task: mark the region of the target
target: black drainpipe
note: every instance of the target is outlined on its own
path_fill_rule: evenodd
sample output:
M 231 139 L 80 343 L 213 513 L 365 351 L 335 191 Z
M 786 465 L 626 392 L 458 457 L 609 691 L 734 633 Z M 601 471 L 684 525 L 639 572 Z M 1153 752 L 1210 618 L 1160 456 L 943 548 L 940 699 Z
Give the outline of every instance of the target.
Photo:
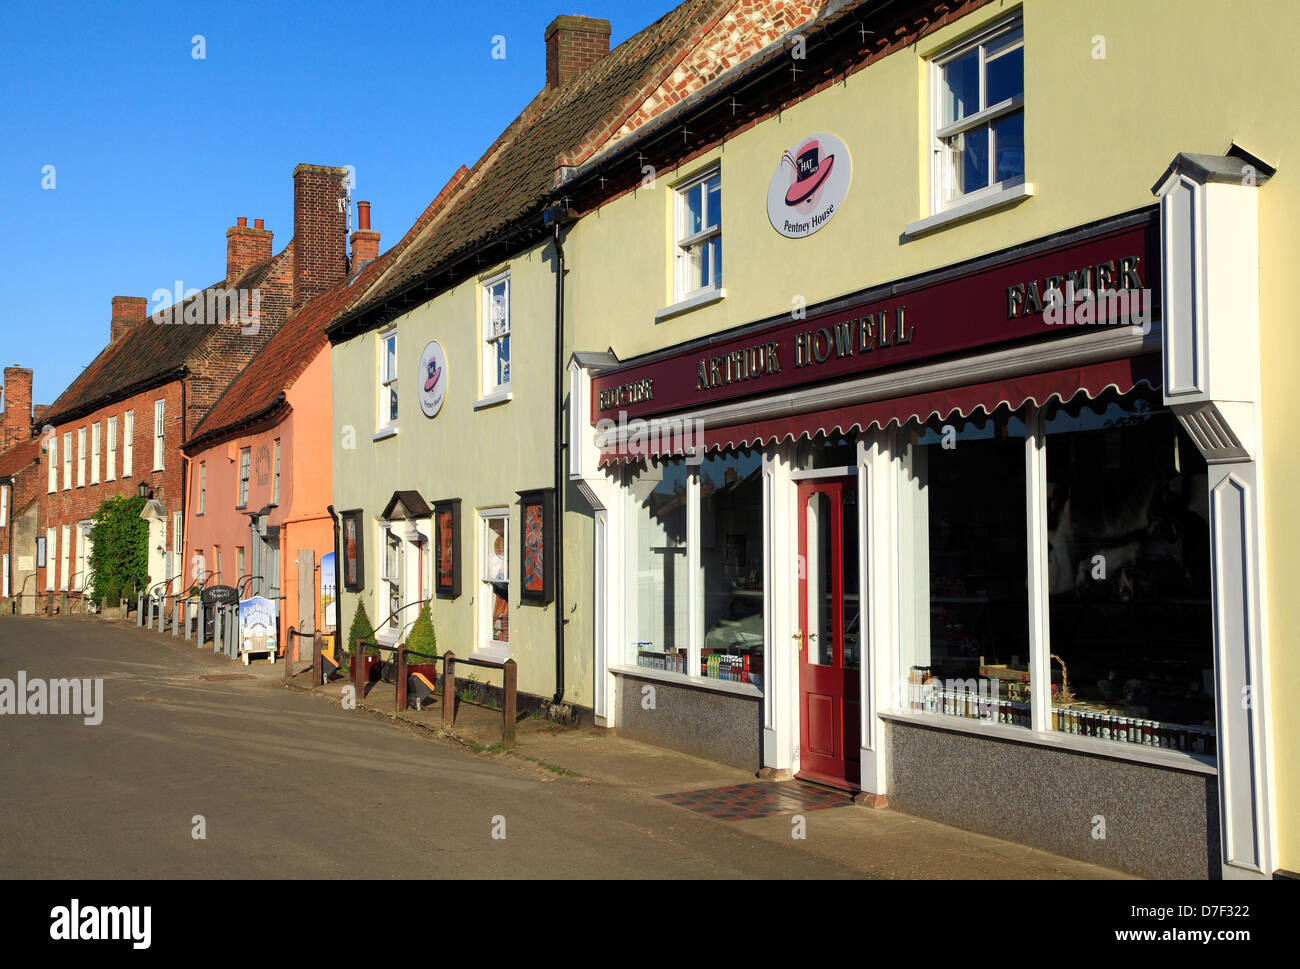
M 333 522 L 334 562 L 334 579 L 336 615 L 335 642 L 336 642 L 335 653 L 336 658 L 340 655 L 338 651 L 340 642 L 342 621 L 342 608 L 341 599 L 342 589 L 340 579 L 340 521 L 332 504 L 326 507 Z
M 565 654 L 564 577 L 564 537 L 563 376 L 564 277 L 565 273 L 561 223 L 566 220 L 567 210 L 553 209 L 553 239 L 556 263 L 555 318 L 555 372 L 554 430 L 555 462 L 554 466 L 556 567 L 555 590 L 556 691 L 551 704 L 557 705 L 562 702 L 565 692 Z

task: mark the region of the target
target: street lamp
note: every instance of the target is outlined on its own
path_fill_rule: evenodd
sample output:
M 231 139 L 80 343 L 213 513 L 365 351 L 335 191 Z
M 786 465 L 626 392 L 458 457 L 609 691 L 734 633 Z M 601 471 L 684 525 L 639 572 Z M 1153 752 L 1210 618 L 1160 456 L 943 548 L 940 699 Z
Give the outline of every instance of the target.
M 145 482 L 141 481 L 138 485 L 138 495 L 143 499 L 148 499 L 149 485 Z

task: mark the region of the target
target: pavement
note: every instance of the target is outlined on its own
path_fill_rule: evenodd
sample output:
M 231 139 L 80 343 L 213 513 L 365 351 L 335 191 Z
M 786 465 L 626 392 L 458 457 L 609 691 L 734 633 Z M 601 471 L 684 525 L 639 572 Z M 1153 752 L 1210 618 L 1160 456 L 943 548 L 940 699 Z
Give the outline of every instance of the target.
M 500 749 L 501 712 L 467 702 L 458 704 L 455 730 L 443 731 L 440 702 L 396 716 L 393 687 L 375 683 L 356 709 L 344 709 L 343 680 L 312 689 L 306 669 L 286 684 L 283 663 L 242 665 L 178 639 L 124 623 L 6 616 L 0 619 L 0 677 L 98 677 L 104 679 L 104 718 L 96 727 L 74 717 L 2 716 L 0 726 L 6 781 L 0 788 L 0 877 L 156 877 L 287 877 L 1087 879 L 1129 878 L 1121 873 L 893 811 L 853 805 L 725 821 L 669 803 L 661 795 L 762 784 L 789 791 L 795 782 L 759 781 L 750 773 L 624 738 L 595 727 L 571 729 L 536 718 L 522 718 L 513 750 Z

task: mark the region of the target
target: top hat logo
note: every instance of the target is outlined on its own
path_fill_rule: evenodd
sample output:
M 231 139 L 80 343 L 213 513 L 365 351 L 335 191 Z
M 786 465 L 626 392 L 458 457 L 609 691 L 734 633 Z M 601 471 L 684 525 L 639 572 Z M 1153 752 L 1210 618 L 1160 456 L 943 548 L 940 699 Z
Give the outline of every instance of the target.
M 427 393 L 431 392 L 437 384 L 441 375 L 441 371 L 436 360 L 437 359 L 429 359 L 427 366 L 427 372 L 426 379 L 424 383 L 424 392 Z
M 805 215 L 817 207 L 823 187 L 833 168 L 835 158 L 834 154 L 821 158 L 820 142 L 814 138 L 797 147 L 794 155 L 787 153 L 782 158 L 791 165 L 791 180 L 784 203 Z

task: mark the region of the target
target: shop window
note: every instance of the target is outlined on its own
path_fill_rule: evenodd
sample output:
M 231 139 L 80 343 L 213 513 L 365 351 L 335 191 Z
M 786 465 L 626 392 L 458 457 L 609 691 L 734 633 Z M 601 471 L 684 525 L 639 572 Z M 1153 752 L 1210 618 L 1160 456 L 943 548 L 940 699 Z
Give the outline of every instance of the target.
M 1030 649 L 1028 621 L 1025 446 L 1026 429 L 1022 417 L 1002 407 L 990 416 L 978 411 L 968 419 L 957 417 L 906 426 L 900 433 L 903 445 L 903 477 L 900 487 L 900 566 L 905 685 L 904 708 L 1029 727 Z
M 397 331 L 393 329 L 379 336 L 379 362 L 378 423 L 380 432 L 395 430 L 398 422 L 398 375 L 397 352 Z
M 848 434 L 819 434 L 812 438 L 803 438 L 798 443 L 796 451 L 796 467 L 800 470 L 814 470 L 856 467 L 858 462 L 857 449 L 859 434 L 855 431 Z
M 248 505 L 251 459 L 251 447 L 244 447 L 239 453 L 238 508 L 244 508 Z
M 509 392 L 511 381 L 511 338 L 510 275 L 505 273 L 483 284 L 483 347 L 482 351 L 483 367 L 482 393 L 485 398 Z
M 116 479 L 117 448 L 118 419 L 110 416 L 107 421 L 106 463 L 104 481 L 112 481 Z
M 505 508 L 480 512 L 479 559 L 480 563 L 479 650 L 483 652 L 502 654 L 509 650 L 509 513 Z
M 98 484 L 100 480 L 101 434 L 101 424 L 97 422 L 91 427 L 91 451 L 90 484 Z
M 72 432 L 66 432 L 63 436 L 63 490 L 70 490 L 72 487 L 73 449 L 73 437 Z
M 1023 24 L 1017 16 L 945 52 L 934 60 L 933 186 L 934 212 L 939 212 L 956 203 L 980 197 L 978 193 L 990 195 L 1025 181 L 1024 122 Z
M 627 547 L 626 588 L 624 604 L 629 664 L 690 674 L 688 621 L 687 510 L 690 469 L 683 459 L 667 461 L 655 461 L 627 471 L 626 492 L 629 503 Z
M 720 172 L 715 169 L 677 188 L 676 201 L 676 299 L 680 301 L 722 288 L 721 191 Z
M 764 613 L 763 476 L 761 454 L 755 451 L 712 454 L 699 465 L 700 521 L 700 613 L 704 625 L 699 673 L 704 676 L 741 682 L 752 682 L 761 687 L 765 654 Z M 857 516 L 853 516 L 855 536 Z
M 133 472 L 134 411 L 129 410 L 124 414 L 122 473 L 123 478 L 131 476 Z
M 1052 406 L 1045 415 L 1047 477 L 1048 582 L 1053 682 L 1052 729 L 1121 742 L 1210 754 L 1215 753 L 1215 724 L 1209 521 L 1206 465 L 1198 450 L 1156 395 L 1109 393 L 1095 400 Z

